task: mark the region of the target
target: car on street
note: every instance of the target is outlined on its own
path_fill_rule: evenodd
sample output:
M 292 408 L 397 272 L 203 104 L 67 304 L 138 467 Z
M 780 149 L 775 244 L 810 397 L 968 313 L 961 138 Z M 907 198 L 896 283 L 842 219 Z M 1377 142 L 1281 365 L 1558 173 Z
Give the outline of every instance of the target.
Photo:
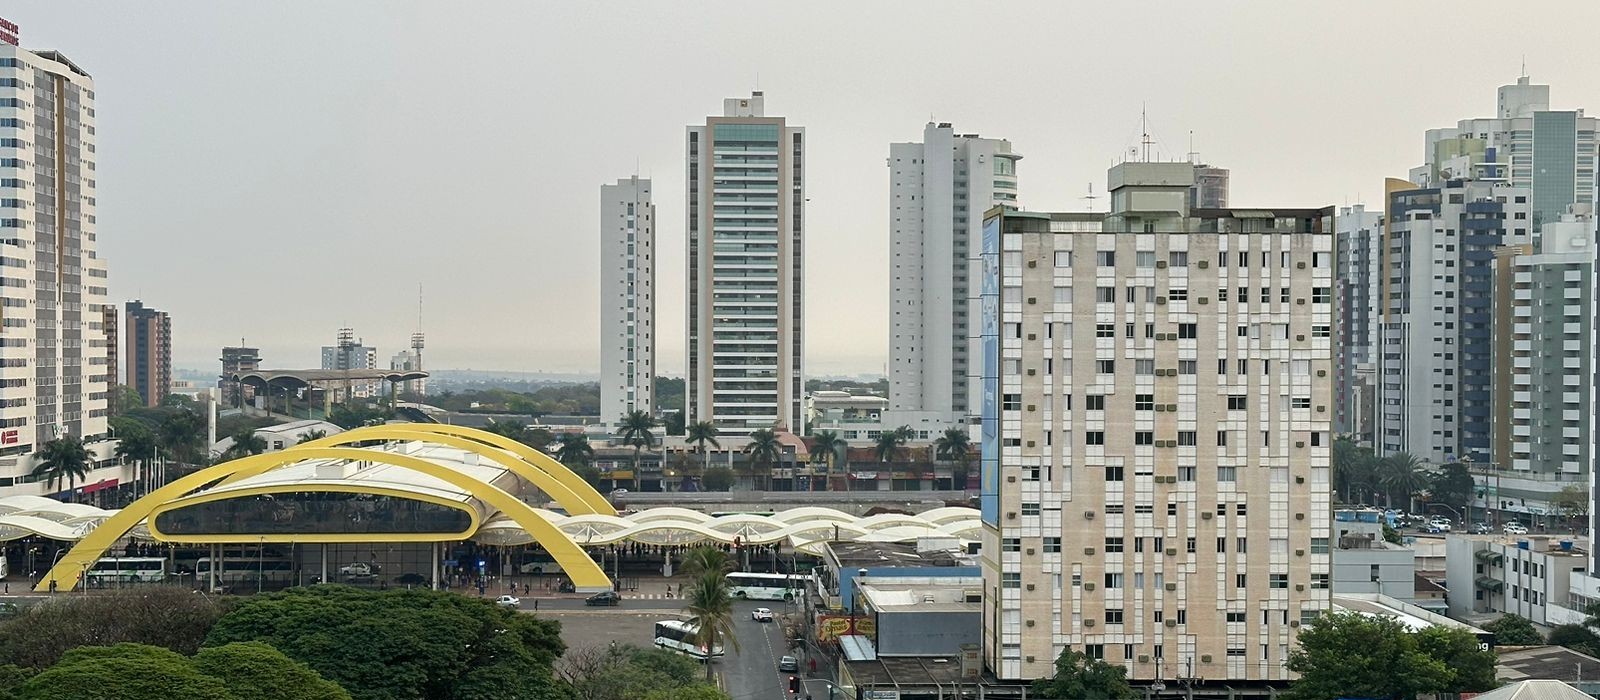
M 771 609 L 764 607 L 757 607 L 752 612 L 752 620 L 759 622 L 772 622 L 774 618 Z
M 495 604 L 507 608 L 516 609 L 520 607 L 521 601 L 518 597 L 510 595 L 501 595 L 495 600 Z
M 1476 523 L 1472 529 L 1472 534 L 1491 534 L 1491 529 L 1487 523 Z
M 355 562 L 339 568 L 338 573 L 348 579 L 367 578 L 377 575 L 375 569 L 372 565 L 362 562 Z
M 786 655 L 781 657 L 778 663 L 778 670 L 784 672 L 797 672 L 799 669 L 798 658 Z
M 1504 534 L 1513 535 L 1525 535 L 1529 533 L 1528 529 L 1520 523 L 1508 523 L 1503 526 L 1502 530 Z
M 625 488 L 618 488 L 610 491 L 610 497 L 614 499 L 626 496 L 629 494 L 629 490 Z
M 585 606 L 616 606 L 620 604 L 621 596 L 614 591 L 603 591 L 585 598 Z
M 1442 532 L 1447 533 L 1452 531 L 1452 523 L 1446 518 L 1436 516 L 1428 522 L 1428 532 Z

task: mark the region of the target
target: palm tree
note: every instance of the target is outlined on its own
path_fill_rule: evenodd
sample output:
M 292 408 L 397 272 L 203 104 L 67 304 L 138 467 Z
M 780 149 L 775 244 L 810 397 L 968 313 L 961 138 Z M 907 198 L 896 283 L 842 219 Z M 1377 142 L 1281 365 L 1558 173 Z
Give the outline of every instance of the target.
M 624 444 L 634 446 L 633 472 L 634 488 L 638 489 L 640 455 L 642 448 L 653 447 L 655 443 L 655 437 L 652 431 L 657 425 L 656 419 L 647 412 L 636 410 L 628 413 L 622 417 L 619 434 Z
M 161 423 L 158 430 L 159 443 L 169 457 L 191 465 L 199 464 L 203 454 L 210 446 L 201 444 L 205 441 L 206 425 L 199 415 L 185 410 L 179 410 Z
M 156 455 L 157 444 L 155 435 L 138 423 L 123 427 L 118 436 L 118 443 L 115 454 L 124 464 L 131 463 L 137 465 L 136 478 L 141 483 L 145 482 L 151 474 L 150 465 Z M 146 484 L 145 488 L 153 488 L 153 486 Z
M 326 431 L 318 429 L 314 429 L 301 434 L 297 441 L 297 444 L 302 444 L 327 437 Z
M 960 466 L 962 475 L 962 483 L 966 484 L 969 459 L 969 451 L 970 439 L 967 431 L 960 428 L 948 428 L 935 441 L 934 446 L 937 459 L 955 462 Z
M 708 546 L 698 546 L 685 553 L 681 566 L 683 572 L 691 576 L 698 576 L 712 572 L 723 574 L 733 570 L 735 566 L 728 553 L 721 549 Z
M 769 476 L 771 467 L 780 460 L 783 452 L 781 443 L 773 430 L 769 429 L 762 429 L 750 433 L 751 440 L 745 447 L 745 451 L 750 454 L 752 464 L 755 468 L 765 466 Z
M 830 477 L 841 462 L 847 467 L 848 451 L 848 443 L 835 431 L 824 430 L 816 432 L 813 437 L 815 445 L 812 455 L 814 460 L 823 461 L 826 465 Z
M 495 434 L 520 442 L 524 442 L 529 427 L 519 421 L 491 419 L 483 429 L 488 432 Z
M 572 466 L 587 465 L 592 459 L 594 451 L 586 436 L 582 434 L 566 433 L 559 438 L 559 446 L 556 452 L 557 459 L 565 465 Z
M 696 643 L 707 652 L 706 667 L 706 680 L 711 683 L 714 672 L 710 655 L 720 640 L 726 640 L 737 652 L 739 648 L 734 626 L 732 611 L 732 601 L 726 577 L 723 572 L 708 572 L 698 576 L 688 591 L 684 611 L 688 616 L 688 622 L 696 626 L 698 631 Z
M 1391 455 L 1383 461 L 1379 481 L 1386 491 L 1386 505 L 1392 506 L 1391 496 L 1399 492 L 1407 501 L 1408 510 L 1411 506 L 1410 501 L 1414 495 L 1425 490 L 1430 481 L 1428 472 L 1424 469 L 1422 461 L 1406 452 L 1400 452 Z
M 85 479 L 89 471 L 91 455 L 78 437 L 67 435 L 45 443 L 36 455 L 38 463 L 32 472 L 32 476 L 45 478 L 52 490 L 64 481 L 68 484 L 67 491 L 72 490 L 78 480 Z
M 722 448 L 717 438 L 719 432 L 712 421 L 701 421 L 687 426 L 685 431 L 687 443 L 695 444 L 704 456 L 704 468 L 709 468 L 709 452 L 705 447 L 708 442 L 717 449 Z
M 906 442 L 905 427 L 889 431 L 885 431 L 877 438 L 875 449 L 879 461 L 885 463 L 893 461 L 900 456 L 902 445 Z
M 236 459 L 264 453 L 267 448 L 267 442 L 251 428 L 243 428 L 232 437 L 233 443 L 223 455 L 223 459 Z

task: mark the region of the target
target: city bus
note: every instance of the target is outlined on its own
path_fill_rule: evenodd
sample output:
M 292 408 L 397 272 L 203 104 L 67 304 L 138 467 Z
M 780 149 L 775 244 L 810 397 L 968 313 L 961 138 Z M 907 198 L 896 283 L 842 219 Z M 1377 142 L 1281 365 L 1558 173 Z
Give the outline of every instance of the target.
M 163 581 L 166 576 L 166 559 L 158 557 L 109 557 L 99 559 L 87 572 L 87 584 L 94 587 L 104 587 L 112 584 L 133 583 L 151 583 Z
M 245 558 L 223 557 L 218 574 L 217 585 L 223 587 L 237 584 L 256 585 L 258 577 L 264 586 L 287 586 L 293 583 L 294 571 L 291 560 L 285 557 L 269 557 Z M 197 587 L 211 584 L 212 558 L 203 557 L 195 561 L 195 579 Z
M 518 572 L 522 574 L 537 575 L 559 574 L 563 572 L 561 565 L 550 554 L 535 554 L 521 564 L 518 568 Z
M 803 596 L 809 577 L 804 575 L 795 575 L 735 572 L 727 575 L 726 579 L 732 596 L 741 599 L 768 600 L 790 600 Z
M 724 647 L 720 644 L 715 645 L 708 656 L 705 649 L 695 641 L 699 631 L 698 626 L 690 622 L 677 620 L 663 620 L 655 623 L 655 645 L 659 647 L 687 655 L 704 662 L 709 657 L 724 657 Z

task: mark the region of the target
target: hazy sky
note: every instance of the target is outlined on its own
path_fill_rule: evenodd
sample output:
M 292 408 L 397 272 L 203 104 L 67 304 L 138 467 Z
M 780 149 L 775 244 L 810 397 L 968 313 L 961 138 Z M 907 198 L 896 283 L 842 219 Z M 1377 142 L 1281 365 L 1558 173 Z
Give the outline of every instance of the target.
M 1231 168 L 1233 204 L 1299 206 L 1375 202 L 1384 176 L 1402 176 L 1421 160 L 1422 130 L 1492 113 L 1496 86 L 1515 80 L 1524 56 L 1533 80 L 1552 84 L 1554 107 L 1600 109 L 1595 35 L 1600 3 L 1410 2 L 941 3 L 937 2 L 641 3 L 579 2 L 102 2 L 26 0 L 7 3 L 0 14 L 20 25 L 24 47 L 60 49 L 97 79 L 99 232 L 115 302 L 137 297 L 173 314 L 176 364 L 213 368 L 221 344 L 259 344 L 270 367 L 313 366 L 338 327 L 349 324 L 388 360 L 417 325 L 417 286 L 425 287 L 429 367 L 593 371 L 598 367 L 598 186 L 635 172 L 654 178 L 659 220 L 659 362 L 665 373 L 682 373 L 685 127 L 721 110 L 721 99 L 764 89 L 768 111 L 807 128 L 807 353 L 812 373 L 880 372 L 886 357 L 888 143 L 918 139 L 928 119 L 953 122 L 958 132 L 1009 138 L 1020 153 L 1021 200 L 1027 209 L 1079 209 L 1089 182 L 1103 192 L 1105 168 L 1138 142 L 1141 105 L 1164 158 L 1183 158 L 1192 132 L 1201 159 Z

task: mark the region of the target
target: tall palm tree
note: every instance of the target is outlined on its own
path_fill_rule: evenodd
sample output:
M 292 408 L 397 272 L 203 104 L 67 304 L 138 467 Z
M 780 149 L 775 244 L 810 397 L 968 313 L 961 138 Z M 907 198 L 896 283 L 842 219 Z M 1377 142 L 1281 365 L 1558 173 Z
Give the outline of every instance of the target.
M 687 594 L 684 609 L 690 623 L 696 626 L 698 631 L 696 643 L 707 652 L 706 667 L 706 680 L 711 683 L 714 673 L 710 654 L 721 640 L 725 640 L 737 652 L 739 648 L 734 626 L 732 600 L 726 577 L 722 572 L 707 572 L 696 577 Z
M 91 455 L 78 437 L 67 435 L 45 443 L 36 455 L 38 463 L 32 472 L 32 476 L 45 478 L 50 488 L 54 489 L 63 481 L 67 483 L 67 490 L 72 490 L 78 480 L 86 478 L 90 468 Z
M 232 436 L 233 443 L 223 455 L 223 459 L 236 459 L 253 455 L 261 454 L 267 450 L 267 443 L 265 439 L 256 434 L 255 429 L 245 427 Z
M 297 441 L 297 444 L 302 444 L 323 438 L 327 436 L 326 430 L 315 429 L 317 430 L 311 430 L 301 434 Z
M 558 438 L 559 445 L 556 451 L 556 458 L 565 465 L 572 466 L 587 465 L 593 459 L 594 449 L 584 434 L 567 433 Z
M 900 456 L 902 447 L 907 440 L 902 428 L 883 432 L 876 440 L 875 450 L 879 461 L 885 463 L 893 461 Z
M 715 573 L 724 574 L 735 569 L 735 563 L 724 550 L 708 546 L 698 546 L 685 553 L 681 566 L 682 570 L 690 576 L 698 576 L 708 573 Z
M 1430 482 L 1429 475 L 1421 460 L 1406 452 L 1400 452 L 1389 456 L 1383 462 L 1379 476 L 1379 481 L 1386 491 L 1386 505 L 1393 506 L 1391 495 L 1398 494 L 1407 501 L 1408 511 L 1411 507 L 1410 501 L 1416 494 L 1425 491 Z
M 766 474 L 770 477 L 771 469 L 782 457 L 782 446 L 775 432 L 770 429 L 762 429 L 750 433 L 751 440 L 745 447 L 745 451 L 750 454 L 752 465 L 756 467 L 767 467 Z
M 709 468 L 709 452 L 706 448 L 706 443 L 710 443 L 714 447 L 720 450 L 721 446 L 717 439 L 719 432 L 712 421 L 701 421 L 687 426 L 685 430 L 686 442 L 697 446 L 704 458 L 704 468 Z
M 934 444 L 936 458 L 957 463 L 961 469 L 963 485 L 966 483 L 969 463 L 969 452 L 970 438 L 966 430 L 959 428 L 947 428 Z
M 655 436 L 652 431 L 657 425 L 656 419 L 645 411 L 636 410 L 628 413 L 622 417 L 619 434 L 624 444 L 634 447 L 633 472 L 634 488 L 638 489 L 640 456 L 643 448 L 653 447 L 655 443 Z
M 179 410 L 162 422 L 158 429 L 159 442 L 168 457 L 190 465 L 199 465 L 209 445 L 204 445 L 206 430 L 205 421 L 197 414 L 184 410 Z
M 823 430 L 814 434 L 815 447 L 811 457 L 815 460 L 823 461 L 827 466 L 827 473 L 831 476 L 841 463 L 845 463 L 847 469 L 848 444 L 837 431 Z
M 157 445 L 156 436 L 142 425 L 136 423 L 125 427 L 118 434 L 118 443 L 115 454 L 123 463 L 136 465 L 136 480 L 142 483 L 146 481 L 151 474 L 150 465 L 156 455 Z M 153 488 L 153 485 L 145 484 L 144 488 Z

